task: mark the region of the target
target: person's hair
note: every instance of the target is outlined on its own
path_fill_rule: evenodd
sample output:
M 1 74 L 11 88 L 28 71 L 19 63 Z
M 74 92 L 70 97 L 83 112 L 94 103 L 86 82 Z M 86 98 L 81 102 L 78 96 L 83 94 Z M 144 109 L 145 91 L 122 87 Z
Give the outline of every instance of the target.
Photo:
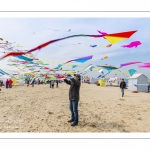
M 124 80 L 123 78 L 122 80 Z

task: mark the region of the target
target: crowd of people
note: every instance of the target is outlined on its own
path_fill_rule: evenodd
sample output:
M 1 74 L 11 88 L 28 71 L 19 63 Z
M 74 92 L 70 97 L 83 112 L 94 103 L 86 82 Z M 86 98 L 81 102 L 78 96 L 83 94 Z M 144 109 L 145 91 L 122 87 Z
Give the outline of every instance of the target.
M 6 89 L 11 88 L 12 88 L 13 81 L 11 79 L 7 79 L 5 83 L 5 85 L 3 81 L 4 80 L 0 80 L 0 87 L 5 86 L 6 84 Z

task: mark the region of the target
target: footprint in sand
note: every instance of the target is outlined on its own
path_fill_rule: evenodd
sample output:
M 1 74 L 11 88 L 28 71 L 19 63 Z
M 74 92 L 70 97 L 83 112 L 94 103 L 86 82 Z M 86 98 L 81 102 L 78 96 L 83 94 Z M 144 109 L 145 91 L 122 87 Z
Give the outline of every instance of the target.
M 125 101 L 125 99 L 124 99 L 120 99 L 118 100 Z
M 48 114 L 53 114 L 53 112 L 48 112 Z
M 143 119 L 140 117 L 136 119 L 141 120 Z

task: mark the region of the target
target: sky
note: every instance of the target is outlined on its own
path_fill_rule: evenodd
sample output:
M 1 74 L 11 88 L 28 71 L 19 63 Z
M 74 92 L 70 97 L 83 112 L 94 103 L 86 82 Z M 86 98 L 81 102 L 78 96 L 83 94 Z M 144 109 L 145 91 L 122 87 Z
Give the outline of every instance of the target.
M 63 62 L 73 59 L 90 55 L 94 55 L 92 59 L 84 63 L 71 63 L 78 65 L 86 66 L 90 64 L 99 65 L 106 65 L 104 64 L 113 65 L 119 68 L 120 64 L 129 62 L 138 61 L 145 63 L 150 62 L 150 37 L 149 39 L 150 31 L 150 18 L 0 18 L 0 38 L 5 39 L 3 41 L 16 42 L 24 47 L 19 50 L 29 50 L 39 45 L 48 41 L 77 34 L 84 34 L 99 35 L 98 30 L 109 33 L 114 33 L 130 31 L 135 30 L 139 30 L 128 39 L 115 44 L 109 48 L 102 47 L 110 43 L 103 38 L 79 37 L 72 38 L 68 39 L 49 45 L 41 50 L 36 54 L 37 58 L 42 59 L 54 60 L 54 63 L 50 63 L 50 68 L 55 67 Z M 150 69 L 144 69 L 138 68 L 138 64 L 124 67 L 120 69 L 123 72 L 128 72 L 129 69 L 135 69 L 139 73 L 143 73 L 150 78 Z M 142 45 L 136 48 L 123 48 L 120 46 L 128 44 L 134 41 L 141 41 Z M 0 69 L 10 69 L 10 66 L 8 66 L 8 59 L 0 60 Z M 96 77 L 100 74 L 95 71 L 94 71 L 87 74 L 91 76 Z M 100 59 L 107 55 L 109 59 L 102 60 Z M 107 76 L 112 77 L 117 73 L 112 73 Z M 90 47 L 90 45 L 98 45 L 94 48 Z M 118 73 L 118 77 L 126 77 L 120 74 Z M 62 69 L 72 69 L 66 66 Z M 72 32 L 64 32 L 69 30 L 70 28 Z M 0 48 L 0 52 L 5 51 Z M 81 70 L 81 68 L 76 68 L 76 70 Z M 4 53 L 0 53 L 1 57 Z M 51 28 L 49 29 L 42 29 L 44 28 Z M 53 28 L 55 30 L 49 30 Z M 57 46 L 59 45 L 64 47 Z M 53 31 L 58 30 L 60 31 Z M 78 45 L 71 45 L 76 44 Z

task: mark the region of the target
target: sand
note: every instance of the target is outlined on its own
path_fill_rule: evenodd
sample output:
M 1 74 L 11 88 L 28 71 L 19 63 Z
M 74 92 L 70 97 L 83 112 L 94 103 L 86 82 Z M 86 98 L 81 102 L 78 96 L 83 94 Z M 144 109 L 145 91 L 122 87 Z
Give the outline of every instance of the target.
M 122 98 L 120 89 L 117 87 L 100 87 L 95 85 L 83 84 L 81 86 L 79 108 L 79 122 L 78 126 L 72 127 L 70 125 L 67 121 L 70 119 L 70 115 L 68 95 L 69 86 L 64 83 L 59 84 L 59 88 L 50 89 L 48 84 L 46 85 L 35 85 L 35 87 L 17 86 L 10 89 L 6 89 L 3 87 L 0 93 L 0 132 L 150 132 L 150 93 L 132 93 L 131 91 L 125 90 L 125 97 Z

